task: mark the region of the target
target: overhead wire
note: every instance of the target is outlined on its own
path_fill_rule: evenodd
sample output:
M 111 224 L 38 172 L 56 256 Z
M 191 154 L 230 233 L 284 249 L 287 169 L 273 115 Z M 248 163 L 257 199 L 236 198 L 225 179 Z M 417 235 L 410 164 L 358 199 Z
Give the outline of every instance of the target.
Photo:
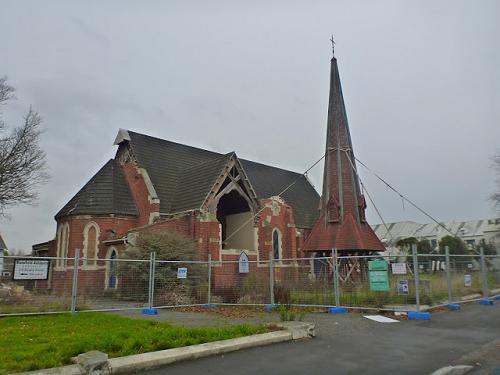
M 386 234 L 388 234 L 391 238 L 392 241 L 395 245 L 395 239 L 380 212 L 374 201 L 371 196 L 371 195 L 366 187 L 363 182 L 357 171 L 351 158 L 349 154 L 346 150 L 346 154 L 352 169 L 354 173 L 355 173 L 362 188 L 366 194 L 374 208 L 378 216 L 382 222 L 386 230 Z
M 398 195 L 402 200 L 407 202 L 450 234 L 451 236 L 456 237 L 454 233 L 419 206 L 408 198 L 370 168 L 353 154 L 354 159 L 371 173 L 388 188 Z M 351 165 L 351 167 L 358 178 L 362 187 L 366 193 L 378 216 L 382 222 L 387 232 L 393 241 L 395 240 L 387 225 L 369 192 L 359 175 L 349 154 L 350 148 L 342 148 L 339 150 L 345 152 Z M 337 149 L 332 148 L 327 151 L 298 177 L 288 185 L 279 193 L 275 196 L 280 197 L 298 182 L 302 177 L 307 176 L 307 173 L 325 158 L 328 152 L 336 151 Z M 254 220 L 266 207 L 264 206 L 255 213 L 251 218 L 244 222 L 241 226 L 237 228 L 220 243 L 225 244 L 241 230 Z
M 399 196 L 402 200 L 407 202 L 419 211 L 438 225 L 444 229 L 454 237 L 456 237 L 456 235 L 444 225 L 438 221 L 432 216 L 420 207 L 415 203 L 409 199 L 386 181 L 375 172 L 369 168 L 366 164 L 361 161 L 355 156 L 353 156 L 355 160 L 363 166 L 387 187 Z
M 301 174 L 287 186 L 278 194 L 276 196 L 280 197 L 293 186 L 303 177 L 307 176 L 308 172 L 324 159 L 328 151 L 327 151 L 304 172 Z M 241 226 L 237 228 L 228 236 L 220 244 L 227 244 L 227 241 L 233 237 L 241 230 L 245 227 L 257 217 L 266 207 L 264 206 L 256 212 L 251 218 L 244 222 Z

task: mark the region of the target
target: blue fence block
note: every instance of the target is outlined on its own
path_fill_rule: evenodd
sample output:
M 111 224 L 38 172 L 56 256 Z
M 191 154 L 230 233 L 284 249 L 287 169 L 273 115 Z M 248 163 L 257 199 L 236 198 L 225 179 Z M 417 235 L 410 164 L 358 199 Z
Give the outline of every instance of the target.
M 427 312 L 416 312 L 410 311 L 412 312 L 408 312 L 408 319 L 423 320 L 430 320 L 431 314 Z
M 494 301 L 493 300 L 485 299 L 481 299 L 479 302 L 480 305 L 494 305 Z
M 158 315 L 158 309 L 153 308 L 151 309 L 147 308 L 142 310 L 142 314 L 147 315 Z
M 452 310 L 459 311 L 461 310 L 461 306 L 458 304 L 451 303 L 446 306 Z
M 328 313 L 331 314 L 337 315 L 338 314 L 343 314 L 348 312 L 348 309 L 345 307 L 329 307 L 328 309 Z
M 500 300 L 500 294 L 499 296 L 495 296 L 494 299 L 496 300 Z
M 215 304 L 210 304 L 206 303 L 208 304 L 204 304 L 200 307 L 208 309 L 216 308 L 218 306 Z
M 276 306 L 277 305 L 273 305 L 269 304 L 264 306 L 265 311 L 271 311 L 275 310 Z

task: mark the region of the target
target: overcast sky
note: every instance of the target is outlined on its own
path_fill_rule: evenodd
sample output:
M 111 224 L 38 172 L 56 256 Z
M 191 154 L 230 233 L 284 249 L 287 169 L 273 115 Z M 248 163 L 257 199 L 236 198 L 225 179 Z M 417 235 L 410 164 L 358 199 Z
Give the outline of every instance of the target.
M 187 1 L 0 1 L 0 76 L 8 75 L 10 84 L 17 88 L 17 99 L 5 108 L 4 118 L 17 126 L 30 103 L 43 116 L 45 130 L 41 144 L 46 151 L 52 180 L 41 189 L 38 206 L 21 206 L 10 210 L 10 219 L 0 219 L 0 231 L 9 247 L 29 250 L 32 244 L 53 239 L 55 232 L 54 215 L 115 152 L 114 139 L 119 127 L 224 153 L 235 150 L 238 156 L 303 173 L 324 151 L 329 83 L 330 39 L 333 34 L 356 156 L 440 220 L 498 217 L 488 198 L 495 190 L 495 174 L 491 167 L 491 158 L 500 148 L 500 1 Z M 361 175 L 386 221 L 414 220 L 428 223 L 427 219 L 408 206 L 360 167 Z M 322 164 L 308 175 L 317 188 L 321 186 Z M 371 223 L 381 222 L 369 204 L 368 217 Z

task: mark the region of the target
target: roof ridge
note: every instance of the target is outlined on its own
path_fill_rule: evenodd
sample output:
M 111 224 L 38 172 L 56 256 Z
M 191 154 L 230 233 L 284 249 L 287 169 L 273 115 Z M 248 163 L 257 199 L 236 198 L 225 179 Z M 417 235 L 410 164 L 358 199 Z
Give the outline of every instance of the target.
M 127 132 L 137 135 L 158 140 L 163 142 L 181 146 L 203 151 L 221 156 L 231 155 L 237 153 L 235 151 L 231 151 L 224 154 L 220 152 L 216 151 L 209 150 L 202 148 L 193 146 L 186 144 L 173 141 L 153 136 L 128 130 Z M 246 162 L 250 162 L 272 168 L 278 169 L 286 172 L 293 173 L 299 175 L 305 175 L 302 173 L 280 167 L 267 164 L 247 159 L 239 158 L 239 160 Z
M 248 162 L 261 165 L 267 167 L 276 169 L 281 170 L 285 172 L 292 173 L 297 175 L 304 176 L 304 173 L 297 172 L 279 167 L 278 167 L 271 165 L 246 159 L 239 158 L 239 160 L 244 162 Z
M 214 151 L 209 150 L 204 148 L 192 146 L 187 144 L 173 141 L 162 138 L 157 137 L 141 133 L 136 132 L 129 130 L 127 130 L 128 132 L 136 135 L 153 139 L 163 142 L 181 146 L 199 150 L 219 155 L 225 155 L 220 152 Z

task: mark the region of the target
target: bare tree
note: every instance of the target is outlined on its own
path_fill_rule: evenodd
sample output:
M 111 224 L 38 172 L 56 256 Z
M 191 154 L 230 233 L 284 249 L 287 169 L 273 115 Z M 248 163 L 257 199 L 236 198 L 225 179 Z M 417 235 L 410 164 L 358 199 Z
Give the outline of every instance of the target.
M 497 171 L 499 176 L 497 180 L 497 192 L 493 194 L 491 198 L 494 202 L 497 208 L 500 208 L 500 152 L 495 156 L 493 158 L 493 166 Z
M 30 107 L 23 120 L 23 124 L 8 131 L 2 118 L 0 116 L 0 216 L 4 215 L 7 208 L 20 203 L 31 204 L 35 202 L 38 196 L 35 188 L 49 179 L 46 170 L 46 156 L 39 143 L 41 131 L 40 127 L 41 121 L 39 114 Z M 0 105 L 4 105 L 13 98 L 15 89 L 7 84 L 7 77 L 2 77 L 0 81 Z

